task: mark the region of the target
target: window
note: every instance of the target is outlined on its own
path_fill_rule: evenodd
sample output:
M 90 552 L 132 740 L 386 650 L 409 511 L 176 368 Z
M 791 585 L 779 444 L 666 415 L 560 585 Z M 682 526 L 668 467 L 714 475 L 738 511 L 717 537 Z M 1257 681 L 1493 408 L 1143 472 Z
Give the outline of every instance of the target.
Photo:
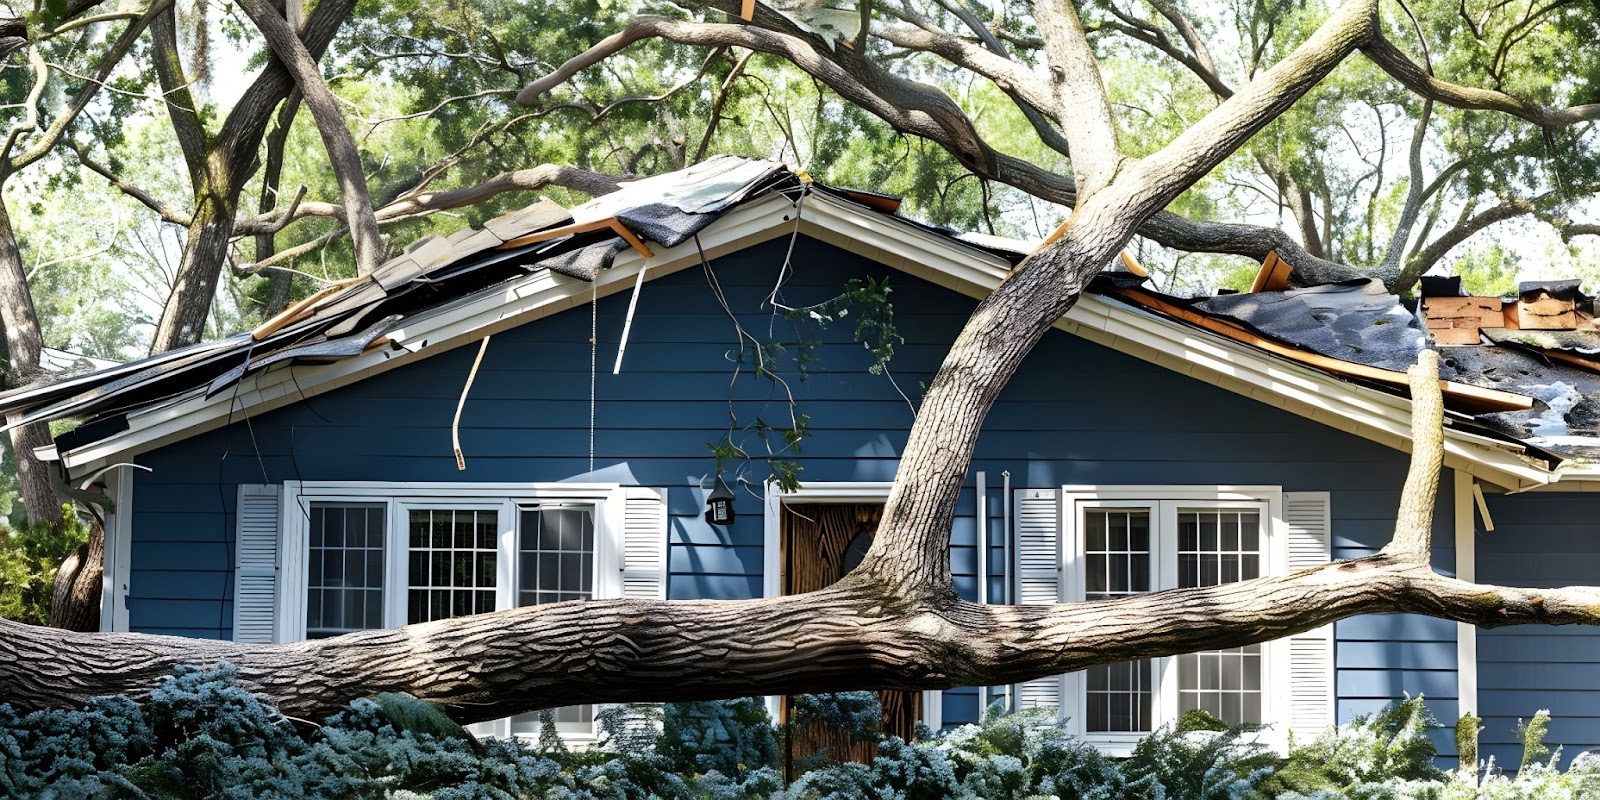
M 555 504 L 522 507 L 519 511 L 518 549 L 519 565 L 517 606 L 590 599 L 594 596 L 595 529 L 593 507 Z M 593 736 L 593 705 L 580 705 L 554 709 L 556 730 L 563 735 Z M 511 718 L 511 733 L 523 736 L 537 736 L 539 732 L 539 714 L 523 714 Z
M 408 508 L 409 553 L 408 624 L 493 611 L 497 609 L 496 593 L 498 570 L 498 514 L 494 509 Z
M 1261 524 L 1259 512 L 1233 509 L 1177 509 L 1178 544 L 1178 587 L 1183 588 L 1207 587 L 1261 577 Z M 1200 708 L 1230 723 L 1258 725 L 1262 723 L 1262 650 L 1260 644 L 1179 656 L 1179 713 Z
M 306 614 L 306 637 L 314 639 L 383 626 L 385 505 L 372 503 L 350 504 L 312 503 L 309 509 Z
M 1106 600 L 1162 589 L 1208 587 L 1270 575 L 1275 559 L 1269 546 L 1273 505 L 1277 491 L 1130 489 L 1066 490 L 1063 505 L 1067 594 L 1069 599 Z M 1068 678 L 1067 714 L 1088 740 L 1117 748 L 1174 721 L 1185 711 L 1200 708 L 1232 724 L 1263 724 L 1270 721 L 1269 675 L 1272 645 L 1256 645 L 1093 667 Z
M 1084 511 L 1084 546 L 1085 600 L 1100 600 L 1149 591 L 1151 586 L 1150 511 L 1143 508 L 1091 508 Z M 1099 665 L 1086 671 L 1086 700 L 1084 725 L 1089 732 L 1133 732 L 1150 730 L 1153 705 L 1152 661 L 1142 660 L 1110 665 Z
M 284 508 L 300 510 L 285 517 L 283 583 L 279 612 L 285 621 L 283 639 L 326 637 L 363 629 L 390 627 L 531 605 L 620 596 L 623 591 L 623 536 L 646 536 L 665 545 L 665 531 L 655 526 L 640 529 L 634 521 L 653 517 L 624 511 L 644 501 L 662 510 L 659 495 L 614 486 L 587 484 L 514 485 L 286 482 Z M 577 743 L 594 738 L 594 707 L 576 706 L 556 710 L 557 731 Z M 473 726 L 480 734 L 538 735 L 537 714 Z

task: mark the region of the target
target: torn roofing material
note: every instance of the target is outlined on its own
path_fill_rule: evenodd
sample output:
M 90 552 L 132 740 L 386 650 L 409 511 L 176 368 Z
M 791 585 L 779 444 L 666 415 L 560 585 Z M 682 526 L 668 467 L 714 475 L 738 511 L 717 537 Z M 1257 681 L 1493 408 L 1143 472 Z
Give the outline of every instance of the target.
M 1417 359 L 1417 354 L 1426 346 L 1425 335 L 1417 321 L 1377 279 L 1337 283 L 1301 289 L 1218 296 L 1195 303 L 1195 308 L 1211 315 L 1237 320 L 1264 334 L 1333 358 L 1404 373 Z
M 199 391 L 209 396 L 225 393 L 247 375 L 284 363 L 319 363 L 348 358 L 389 345 L 384 334 L 407 317 L 542 270 L 589 282 L 638 234 L 668 246 L 687 240 L 732 206 L 760 191 L 797 187 L 799 182 L 779 163 L 719 156 L 682 172 L 624 183 L 620 190 L 569 210 L 545 200 L 447 236 L 429 237 L 412 243 L 368 276 L 333 285 L 286 310 L 252 332 L 179 349 L 44 385 L 27 387 L 0 395 L 0 413 L 10 416 L 8 427 L 65 417 L 104 418 Z M 69 440 L 76 445 L 89 443 L 94 431 L 116 432 L 117 424 L 87 426 Z M 547 229 L 557 235 L 526 244 L 518 240 Z M 621 225 L 581 225 L 610 219 Z M 558 229 L 579 222 L 570 234 Z
M 1037 245 L 952 231 L 893 214 L 894 204 L 805 181 L 777 163 L 724 157 L 675 173 L 625 183 L 618 191 L 571 209 L 544 201 L 499 217 L 477 228 L 416 242 L 372 274 L 309 300 L 255 332 L 0 396 L 0 412 L 22 421 L 76 417 L 90 421 L 56 443 L 62 454 L 125 430 L 134 411 L 168 405 L 176 398 L 229 395 L 250 374 L 299 364 L 338 361 L 399 347 L 389 337 L 415 317 L 460 303 L 494 302 L 507 287 L 535 272 L 591 282 L 633 243 L 620 232 L 664 246 L 685 242 L 740 203 L 781 193 L 793 203 L 807 190 L 885 221 L 885 230 L 911 239 L 935 234 L 976 258 L 987 252 L 1012 265 L 1022 261 Z M 1426 340 L 1420 327 L 1396 300 L 1371 281 L 1193 300 L 1155 293 L 1141 276 L 1122 271 L 1096 280 L 1088 289 L 1362 386 L 1404 395 L 1405 372 Z M 1542 414 L 1547 407 L 1531 387 L 1526 393 L 1464 373 L 1461 380 L 1444 386 L 1453 424 L 1476 425 L 1472 415 L 1513 414 L 1484 423 L 1498 438 L 1532 440 L 1538 436 L 1514 414 Z M 793 205 L 779 204 L 770 224 L 794 226 Z M 1542 434 L 1560 428 L 1547 418 L 1538 429 Z M 420 343 L 406 340 L 404 350 L 415 350 Z M 1567 414 L 1584 413 L 1581 401 Z
M 1207 299 L 1195 300 L 1172 297 L 1143 287 L 1144 278 L 1130 272 L 1102 272 L 1091 285 L 1090 290 L 1185 323 L 1197 328 L 1327 373 L 1347 381 L 1373 386 L 1398 394 L 1408 393 L 1409 379 L 1406 372 L 1323 354 L 1289 338 L 1255 328 L 1235 319 L 1207 313 L 1199 308 L 1207 303 Z M 1463 414 L 1528 409 L 1534 401 L 1527 396 L 1451 381 L 1441 381 L 1446 408 Z M 1261 301 L 1274 302 L 1272 297 L 1257 297 Z M 1223 295 L 1229 299 L 1244 295 Z

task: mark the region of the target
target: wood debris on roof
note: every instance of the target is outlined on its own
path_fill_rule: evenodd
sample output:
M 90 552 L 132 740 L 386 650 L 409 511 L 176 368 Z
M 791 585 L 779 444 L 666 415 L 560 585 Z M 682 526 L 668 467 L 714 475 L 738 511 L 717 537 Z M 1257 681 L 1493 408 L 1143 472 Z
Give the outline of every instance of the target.
M 1290 288 L 1290 276 L 1293 271 L 1293 265 L 1280 257 L 1276 250 L 1269 253 L 1262 263 L 1253 281 L 1250 289 L 1251 293 L 1284 291 Z
M 609 267 L 616 253 L 629 247 L 650 258 L 642 233 L 668 246 L 676 245 L 755 192 L 798 184 L 780 164 L 719 156 L 677 173 L 629 182 L 618 191 L 569 210 L 546 199 L 487 221 L 483 226 L 417 240 L 366 276 L 334 284 L 293 305 L 248 333 L 183 349 L 46 385 L 0 394 L 0 413 L 10 417 L 9 426 L 68 417 L 110 419 L 107 424 L 84 425 L 70 440 L 76 447 L 126 428 L 126 413 L 198 391 L 208 396 L 224 391 L 252 373 L 283 363 L 327 363 L 390 346 L 387 333 L 409 317 L 544 269 L 581 280 L 592 280 L 599 269 Z

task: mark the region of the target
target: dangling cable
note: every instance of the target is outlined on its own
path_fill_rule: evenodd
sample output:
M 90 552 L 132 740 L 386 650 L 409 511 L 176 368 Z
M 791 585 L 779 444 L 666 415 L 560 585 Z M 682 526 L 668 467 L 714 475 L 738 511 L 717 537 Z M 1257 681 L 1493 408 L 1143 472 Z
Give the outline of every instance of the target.
M 594 472 L 595 453 L 596 395 L 597 333 L 597 308 L 598 274 L 591 283 L 591 334 L 589 342 L 591 347 L 590 369 L 589 420 L 588 441 L 589 447 L 588 472 Z
M 453 449 L 458 471 L 465 471 L 466 463 L 459 439 L 459 425 L 464 406 L 471 388 L 474 382 L 490 340 L 491 336 L 487 334 L 481 341 L 480 346 L 472 365 L 458 401 L 451 428 Z

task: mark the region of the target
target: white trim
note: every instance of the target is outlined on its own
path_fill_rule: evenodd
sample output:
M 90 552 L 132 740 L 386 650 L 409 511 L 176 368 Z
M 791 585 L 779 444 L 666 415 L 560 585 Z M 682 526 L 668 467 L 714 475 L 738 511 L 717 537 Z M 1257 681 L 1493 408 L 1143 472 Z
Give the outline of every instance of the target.
M 1457 578 L 1468 582 L 1476 580 L 1475 555 L 1475 495 L 1478 490 L 1474 478 L 1460 471 L 1453 471 L 1454 542 Z M 1477 628 L 1471 623 L 1457 622 L 1457 653 L 1458 705 L 1460 715 L 1478 712 Z
M 1150 582 L 1152 592 L 1178 586 L 1177 565 L 1177 514 L 1179 507 L 1252 508 L 1262 514 L 1261 573 L 1265 577 L 1286 572 L 1288 523 L 1284 520 L 1282 487 L 1262 485 L 1106 485 L 1098 486 L 1070 485 L 1061 487 L 1060 516 L 1063 602 L 1080 602 L 1085 599 L 1084 546 L 1079 521 L 1084 508 L 1142 508 L 1151 513 Z M 1284 640 L 1263 643 L 1261 662 L 1262 718 L 1267 728 L 1256 739 L 1281 750 L 1286 746 L 1290 709 L 1289 684 L 1280 677 L 1287 674 L 1288 654 Z M 1149 733 L 1091 733 L 1086 730 L 1083 711 L 1087 698 L 1083 670 L 1065 674 L 1060 714 L 1074 735 L 1113 756 L 1126 756 Z M 1180 696 L 1176 656 L 1152 659 L 1152 730 L 1177 721 Z
M 107 490 L 115 504 L 115 510 L 105 520 L 100 626 L 101 632 L 127 632 L 129 628 L 127 598 L 130 580 L 134 468 L 125 464 L 106 473 Z
M 110 463 L 220 426 L 243 415 L 255 415 L 587 302 L 592 293 L 605 296 L 633 287 L 642 269 L 647 281 L 699 263 L 693 242 L 644 258 L 628 250 L 593 285 L 544 271 L 416 315 L 389 336 L 404 348 L 398 354 L 384 349 L 329 364 L 276 367 L 243 379 L 237 389 L 208 399 L 201 388 L 165 405 L 129 414 L 129 430 L 62 455 L 69 467 Z M 1345 431 L 1403 450 L 1409 447 L 1410 400 L 1348 382 L 1195 327 L 1087 293 L 1055 327 L 1109 347 Z M 821 192 L 808 197 L 799 224 L 802 233 L 976 298 L 987 296 L 1009 273 L 1010 261 Z M 1515 491 L 1551 482 L 1566 474 L 1588 476 L 1592 468 L 1576 467 L 1555 474 L 1526 456 L 1519 445 L 1447 428 L 1447 464 Z M 734 208 L 698 235 L 711 259 L 789 234 L 794 229 L 793 204 L 775 193 Z
M 478 483 L 347 481 L 285 481 L 280 516 L 278 641 L 302 641 L 306 635 L 306 602 L 308 576 L 306 568 L 308 514 L 311 502 L 384 504 L 385 508 L 384 606 L 383 623 L 386 628 L 400 627 L 408 623 L 408 511 L 415 508 L 494 510 L 498 515 L 496 595 L 496 611 L 517 608 L 518 539 L 521 507 L 537 502 L 569 502 L 593 507 L 595 527 L 595 554 L 593 596 L 598 599 L 621 597 L 623 584 L 623 531 L 628 490 L 640 488 L 608 483 Z M 511 736 L 509 718 L 469 726 L 476 735 Z M 569 746 L 586 746 L 598 741 L 598 730 L 587 733 L 560 733 Z

